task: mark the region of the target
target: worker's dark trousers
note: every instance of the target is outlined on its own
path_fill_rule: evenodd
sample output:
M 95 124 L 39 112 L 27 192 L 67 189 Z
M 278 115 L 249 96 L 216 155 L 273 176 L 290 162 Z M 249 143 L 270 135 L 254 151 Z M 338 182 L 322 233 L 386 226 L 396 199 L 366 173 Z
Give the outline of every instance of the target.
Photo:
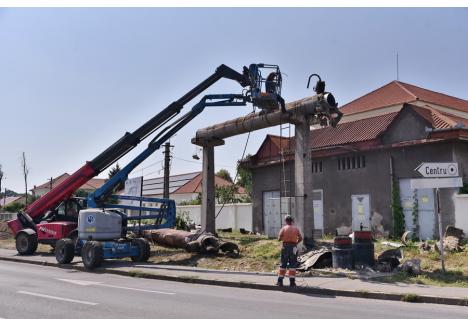
M 282 281 L 285 275 L 287 270 L 289 271 L 288 276 L 293 284 L 294 283 L 296 274 L 297 262 L 297 246 L 294 244 L 290 244 L 284 243 L 282 247 L 281 254 L 281 263 L 278 275 L 278 281 Z

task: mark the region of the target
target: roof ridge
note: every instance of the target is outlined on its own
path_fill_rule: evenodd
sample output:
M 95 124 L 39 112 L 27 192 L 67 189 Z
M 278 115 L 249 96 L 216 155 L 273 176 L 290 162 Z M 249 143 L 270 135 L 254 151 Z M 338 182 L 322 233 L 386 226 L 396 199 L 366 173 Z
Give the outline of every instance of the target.
M 360 99 L 368 96 L 369 95 L 374 93 L 381 89 L 386 87 L 391 84 L 395 82 L 396 81 L 392 81 L 374 90 L 359 97 L 341 106 L 341 108 L 359 100 Z
M 432 108 L 430 108 L 432 114 L 436 115 L 438 118 L 442 120 L 446 123 L 452 126 L 454 126 L 458 123 L 456 121 L 447 116 L 443 113 L 436 109 Z
M 405 86 L 400 83 L 403 83 L 397 80 L 392 81 L 396 84 L 402 89 L 412 96 L 417 100 L 419 100 L 418 96 L 417 96 L 406 88 L 407 87 L 403 87 Z M 413 86 L 413 85 L 405 83 L 402 84 L 406 84 L 409 85 Z
M 427 88 L 422 87 L 408 83 L 402 82 L 398 82 L 400 83 L 426 91 L 433 93 L 439 94 L 443 96 L 452 98 L 466 102 L 468 102 L 468 100 L 466 99 L 465 99 L 451 95 L 450 95 L 440 92 L 432 90 L 431 90 Z M 436 103 L 435 103 L 433 104 L 438 104 Z

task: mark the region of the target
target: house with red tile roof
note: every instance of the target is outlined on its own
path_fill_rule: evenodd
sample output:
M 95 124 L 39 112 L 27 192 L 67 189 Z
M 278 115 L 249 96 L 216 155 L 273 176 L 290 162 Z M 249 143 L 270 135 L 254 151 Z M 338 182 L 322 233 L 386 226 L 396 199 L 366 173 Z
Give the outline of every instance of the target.
M 362 226 L 383 235 L 392 234 L 394 223 L 392 215 L 392 195 L 398 190 L 405 217 L 405 229 L 417 232 L 421 239 L 434 238 L 438 233 L 435 210 L 435 198 L 433 189 L 411 190 L 409 179 L 419 177 L 415 169 L 421 162 L 458 162 L 464 182 L 468 182 L 468 101 L 398 81 L 393 81 L 341 107 L 344 116 L 336 128 L 328 127 L 311 130 L 310 149 L 313 161 L 312 168 L 314 191 L 312 195 L 314 205 L 313 220 L 316 234 L 358 230 Z M 254 155 L 243 164 L 250 168 L 253 174 L 253 187 L 252 191 L 254 230 L 273 236 L 281 226 L 283 214 L 293 212 L 294 200 L 294 156 L 295 150 L 294 137 L 290 138 L 268 135 Z M 441 193 L 443 225 L 455 224 L 455 211 L 453 197 L 459 189 L 442 189 Z
M 170 198 L 175 200 L 177 204 L 181 202 L 193 200 L 201 195 L 202 177 L 201 171 L 199 172 L 195 172 L 176 175 L 171 175 L 169 178 L 169 188 Z M 162 176 L 158 178 L 148 179 L 143 181 L 143 196 L 161 198 L 163 194 L 163 189 L 164 181 Z M 215 175 L 215 186 L 220 187 L 232 186 L 232 183 Z M 241 197 L 246 195 L 245 189 L 237 186 L 236 197 Z
M 36 185 L 30 190 L 33 195 L 40 197 L 44 195 L 49 191 L 57 186 L 67 178 L 70 176 L 68 173 L 63 173 L 49 181 L 37 186 Z M 80 187 L 79 190 L 83 190 L 89 192 L 94 191 L 102 186 L 108 179 L 93 178 Z

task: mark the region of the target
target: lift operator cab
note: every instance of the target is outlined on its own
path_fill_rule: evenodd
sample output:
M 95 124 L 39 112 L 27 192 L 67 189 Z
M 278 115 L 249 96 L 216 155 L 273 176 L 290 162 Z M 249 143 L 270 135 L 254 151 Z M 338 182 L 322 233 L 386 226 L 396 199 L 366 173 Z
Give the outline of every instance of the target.
M 251 89 L 251 93 L 252 103 L 256 106 L 260 108 L 263 112 L 268 113 L 280 109 L 284 112 L 286 111 L 285 102 L 281 96 L 282 80 L 281 72 L 279 66 L 268 64 L 251 64 L 249 67 L 249 76 L 252 84 Z

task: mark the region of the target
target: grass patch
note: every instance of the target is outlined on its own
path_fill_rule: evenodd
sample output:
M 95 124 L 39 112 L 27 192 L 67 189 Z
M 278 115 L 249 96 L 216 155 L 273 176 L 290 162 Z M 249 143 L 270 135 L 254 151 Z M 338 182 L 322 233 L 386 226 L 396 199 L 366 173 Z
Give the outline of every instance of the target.
M 158 246 L 153 246 L 150 261 L 161 264 L 190 266 L 210 269 L 238 271 L 263 272 L 269 272 L 276 271 L 279 261 L 281 247 L 279 242 L 275 239 L 269 239 L 265 236 L 257 235 L 245 235 L 238 232 L 226 233 L 220 231 L 219 236 L 221 240 L 233 242 L 237 244 L 240 249 L 240 253 L 239 257 L 232 258 L 224 255 L 206 255 L 195 253 L 189 253 L 182 249 L 175 249 Z
M 412 293 L 409 293 L 405 295 L 401 298 L 401 301 L 408 302 L 420 302 L 421 300 L 420 296 L 417 295 Z
M 402 272 L 388 277 L 377 278 L 384 282 L 399 282 L 413 284 L 419 284 L 441 286 L 468 287 L 468 248 L 461 252 L 451 252 L 445 254 L 445 261 L 446 273 L 442 273 L 439 253 L 432 251 L 427 252 L 419 250 L 419 243 L 415 242 L 410 242 L 408 246 L 401 248 L 403 255 L 403 261 L 411 259 L 420 259 L 422 274 L 417 276 L 412 276 Z M 382 245 L 381 241 L 375 242 L 375 252 L 377 257 L 382 252 L 392 247 Z M 433 244 L 437 241 L 427 241 Z
M 137 278 L 141 278 L 149 274 L 146 273 L 141 271 L 136 270 L 132 271 L 134 270 L 130 271 L 128 271 L 128 276 Z

